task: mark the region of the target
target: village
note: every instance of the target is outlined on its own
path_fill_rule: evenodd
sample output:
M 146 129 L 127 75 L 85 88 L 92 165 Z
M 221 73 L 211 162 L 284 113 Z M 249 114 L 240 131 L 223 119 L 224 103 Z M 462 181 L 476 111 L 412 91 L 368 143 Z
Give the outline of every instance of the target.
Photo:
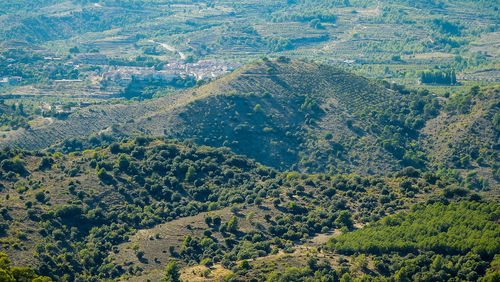
M 166 64 L 160 69 L 153 67 L 134 66 L 124 65 L 114 65 L 109 63 L 109 58 L 101 54 L 81 54 L 63 63 L 66 67 L 71 67 L 76 70 L 83 70 L 84 67 L 93 66 L 98 67 L 91 71 L 80 71 L 88 79 L 93 79 L 97 77 L 101 80 L 113 82 L 121 86 L 126 86 L 133 80 L 153 80 L 169 82 L 176 78 L 182 78 L 191 77 L 197 80 L 214 79 L 230 72 L 242 66 L 239 62 L 218 61 L 213 59 L 205 60 L 189 63 L 182 59 L 172 61 Z M 8 77 L 0 77 L 0 86 L 17 85 L 24 81 L 22 76 L 10 76 Z M 61 62 L 61 58 L 53 57 L 44 57 L 45 63 L 43 68 L 47 68 Z M 53 79 L 53 83 L 59 83 L 81 81 L 80 79 Z
M 59 57 L 49 54 L 43 57 L 41 70 L 45 71 L 63 66 L 69 72 L 73 71 L 78 75 L 71 77 L 48 78 L 47 83 L 53 87 L 52 90 L 32 84 L 29 78 L 15 75 L 0 77 L 0 88 L 4 88 L 11 97 L 39 97 L 45 97 L 39 101 L 36 113 L 45 116 L 57 116 L 71 113 L 89 105 L 87 101 L 97 102 L 97 100 L 120 97 L 120 92 L 134 81 L 156 81 L 161 85 L 170 83 L 178 79 L 211 80 L 229 73 L 242 66 L 241 63 L 211 59 L 189 62 L 182 58 L 172 60 L 158 68 L 157 66 L 140 66 L 115 64 L 111 58 L 103 54 L 95 53 L 82 53 L 67 58 Z M 70 103 L 60 101 L 62 97 L 70 99 Z M 49 97 L 55 97 L 56 101 L 51 101 Z
M 45 97 L 41 100 L 45 102 L 47 98 L 52 97 L 59 99 L 63 97 L 70 99 L 101 99 L 119 98 L 123 90 L 134 81 L 148 81 L 155 82 L 161 85 L 167 85 L 173 83 L 179 79 L 183 80 L 187 79 L 197 81 L 215 79 L 239 68 L 243 65 L 237 62 L 209 59 L 192 62 L 183 58 L 173 59 L 161 65 L 138 64 L 133 61 L 121 61 L 101 53 L 81 53 L 66 57 L 62 57 L 49 53 L 45 53 L 40 58 L 37 74 L 45 76 L 48 88 L 33 82 L 33 77 L 24 77 L 20 75 L 0 76 L 0 89 L 11 97 Z M 56 105 L 47 104 L 39 108 L 43 112 L 71 112 L 71 109 L 56 108 Z M 8 65 L 13 67 L 13 61 Z
M 101 69 L 101 78 L 104 80 L 111 81 L 123 86 L 128 84 L 133 80 L 157 80 L 166 82 L 170 82 L 175 78 L 182 77 L 180 78 L 192 77 L 198 80 L 213 79 L 226 74 L 242 66 L 238 63 L 212 60 L 204 60 L 193 63 L 186 63 L 182 60 L 178 60 L 167 64 L 161 70 L 157 70 L 153 67 L 118 66 L 107 65 Z
M 86 53 L 79 54 L 63 64 L 67 66 L 71 66 L 75 69 L 81 69 L 85 66 L 98 66 L 97 71 L 95 71 L 89 76 L 99 76 L 102 80 L 114 82 L 120 85 L 125 86 L 133 80 L 155 80 L 169 82 L 175 78 L 179 78 L 191 77 L 197 80 L 214 79 L 230 72 L 242 66 L 242 64 L 236 62 L 220 61 L 213 59 L 202 60 L 195 62 L 187 62 L 184 57 L 170 61 L 159 69 L 153 66 L 149 67 L 128 65 L 123 65 L 113 64 L 111 59 L 105 55 L 97 53 Z M 48 57 L 49 62 L 47 66 L 61 59 L 53 58 Z

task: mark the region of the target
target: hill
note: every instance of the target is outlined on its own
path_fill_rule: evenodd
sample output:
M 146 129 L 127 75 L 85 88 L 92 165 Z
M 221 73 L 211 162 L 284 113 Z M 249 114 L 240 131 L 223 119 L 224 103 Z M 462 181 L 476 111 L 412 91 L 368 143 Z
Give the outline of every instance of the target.
M 380 161 L 388 157 L 386 152 L 374 153 L 374 160 L 370 160 L 365 153 L 352 149 L 357 146 L 364 147 L 375 142 L 376 136 L 361 130 L 374 122 L 368 118 L 361 120 L 361 116 L 370 108 L 379 109 L 396 97 L 392 92 L 382 86 L 360 77 L 346 73 L 334 67 L 318 64 L 283 59 L 276 61 L 265 61 L 256 63 L 212 83 L 202 86 L 192 92 L 196 98 L 189 103 L 178 108 L 173 113 L 157 113 L 135 123 L 125 125 L 126 131 L 141 129 L 144 133 L 155 135 L 164 134 L 178 138 L 193 138 L 197 143 L 215 146 L 227 146 L 237 153 L 244 154 L 264 164 L 281 169 L 308 169 L 314 171 L 326 171 L 332 167 L 343 169 L 353 169 L 358 161 L 372 167 L 388 168 Z M 352 144 L 346 145 L 351 139 L 356 139 Z M 353 159 L 348 161 L 347 154 Z
M 119 135 L 150 135 L 195 140 L 198 144 L 229 147 L 236 152 L 278 169 L 297 169 L 307 171 L 355 171 L 366 173 L 394 171 L 405 165 L 422 166 L 424 162 L 423 152 L 418 148 L 409 145 L 409 141 L 418 137 L 418 130 L 426 121 L 437 113 L 439 106 L 436 99 L 427 92 L 407 91 L 397 86 L 373 81 L 348 73 L 329 65 L 280 58 L 273 61 L 266 60 L 257 62 L 210 83 L 162 98 L 132 105 L 118 105 L 91 107 L 71 115 L 67 118 L 39 128 L 22 129 L 8 136 L 0 143 L 27 149 L 42 149 L 65 139 L 95 134 L 110 127 Z
M 447 202 L 455 197 L 481 199 L 465 190 L 449 187 L 454 181 L 428 173 L 423 174 L 413 169 L 405 169 L 393 177 L 361 177 L 357 175 L 309 175 L 297 173 L 280 173 L 223 149 L 196 146 L 188 142 L 139 137 L 132 141 L 114 144 L 106 148 L 68 154 L 47 154 L 9 149 L 1 151 L 1 251 L 7 253 L 15 265 L 32 265 L 39 275 L 49 276 L 56 280 L 73 279 L 100 279 L 139 275 L 162 268 L 171 259 L 180 260 L 183 264 L 220 263 L 227 268 L 233 267 L 236 260 L 268 256 L 272 252 L 290 252 L 313 236 L 340 228 L 349 229 L 409 207 L 413 203 L 427 200 L 431 202 Z M 427 199 L 429 193 L 435 195 Z

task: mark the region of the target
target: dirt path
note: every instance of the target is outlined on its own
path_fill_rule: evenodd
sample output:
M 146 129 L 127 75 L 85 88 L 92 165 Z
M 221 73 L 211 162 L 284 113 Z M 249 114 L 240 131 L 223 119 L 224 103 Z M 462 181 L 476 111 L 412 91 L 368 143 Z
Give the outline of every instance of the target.
M 154 43 L 158 44 L 164 48 L 172 52 L 178 53 L 182 60 L 186 59 L 187 56 L 182 52 L 178 50 L 174 47 L 170 45 L 169 44 L 156 42 L 152 40 L 150 40 L 148 41 Z

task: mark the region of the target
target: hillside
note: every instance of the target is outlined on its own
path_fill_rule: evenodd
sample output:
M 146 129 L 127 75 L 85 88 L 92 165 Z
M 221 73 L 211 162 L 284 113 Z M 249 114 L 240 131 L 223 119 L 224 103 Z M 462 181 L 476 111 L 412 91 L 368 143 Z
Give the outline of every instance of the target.
M 350 281 L 354 280 L 425 281 L 453 281 L 457 278 L 461 281 L 497 281 L 499 276 L 498 265 L 499 261 L 498 254 L 500 247 L 498 240 L 500 226 L 494 221 L 498 219 L 499 203 L 482 203 L 464 201 L 447 205 L 439 203 L 431 205 L 415 205 L 409 213 L 404 212 L 394 216 L 389 216 L 352 232 L 331 234 L 332 238 L 325 243 L 314 244 L 314 240 L 297 248 L 295 252 L 274 254 L 254 259 L 238 261 L 237 267 L 230 269 L 215 265 L 210 267 L 199 265 L 186 268 L 181 271 L 182 281 L 213 281 L 224 280 L 245 281 L 254 278 L 267 281 Z
M 398 211 L 408 209 L 412 203 L 426 201 L 430 203 L 472 198 L 480 201 L 481 196 L 453 186 L 453 180 L 408 168 L 391 177 L 361 177 L 357 175 L 309 175 L 297 173 L 280 173 L 223 149 L 196 146 L 188 142 L 139 137 L 132 141 L 114 144 L 106 148 L 68 154 L 45 154 L 25 151 L 1 150 L 1 251 L 9 254 L 14 265 L 32 265 L 39 275 L 45 275 L 57 280 L 93 277 L 97 279 L 137 276 L 161 269 L 172 259 L 180 260 L 184 264 L 210 264 L 219 263 L 228 268 L 235 267 L 234 261 L 265 256 L 277 252 L 291 252 L 318 234 L 325 236 L 338 229 L 348 230 Z
M 71 115 L 67 118 L 39 128 L 22 129 L 6 137 L 1 143 L 27 149 L 41 149 L 66 139 L 93 135 L 111 126 L 120 135 L 143 134 L 195 140 L 198 144 L 229 147 L 236 152 L 278 169 L 296 169 L 308 171 L 355 171 L 366 173 L 398 170 L 402 165 L 423 166 L 422 153 L 419 148 L 409 147 L 409 141 L 417 137 L 419 128 L 437 112 L 439 106 L 436 100 L 426 92 L 407 91 L 392 85 L 374 82 L 327 65 L 281 58 L 274 61 L 259 61 L 224 77 L 199 87 L 158 99 L 131 105 L 115 105 L 92 107 Z
M 446 103 L 441 114 L 427 123 L 426 127 L 422 129 L 421 141 L 429 156 L 431 161 L 434 165 L 449 169 L 456 169 L 465 180 L 465 184 L 469 189 L 484 190 L 493 189 L 494 194 L 498 194 L 500 174 L 500 166 L 498 152 L 500 148 L 500 87 L 492 87 L 481 89 L 475 87 L 469 91 L 453 97 Z
M 166 109 L 174 106 L 188 97 L 187 93 L 178 93 L 180 94 L 170 96 L 152 101 L 141 103 L 131 104 L 98 105 L 84 108 L 62 119 L 54 119 L 48 122 L 33 126 L 27 129 L 20 129 L 16 131 L 7 132 L 5 138 L 0 142 L 3 146 L 7 145 L 19 148 L 28 149 L 43 149 L 63 140 L 74 138 L 87 137 L 93 134 L 98 135 L 107 129 L 116 128 L 117 125 L 132 121 L 136 118 L 161 109 Z
M 106 259 L 111 247 L 125 240 L 139 228 L 151 227 L 163 222 L 209 210 L 215 210 L 233 203 L 244 202 L 241 191 L 246 191 L 248 187 L 263 188 L 255 184 L 266 177 L 274 177 L 275 172 L 266 168 L 260 168 L 253 162 L 230 153 L 226 150 L 198 147 L 166 140 L 153 140 L 138 137 L 134 142 L 119 144 L 103 150 L 89 151 L 79 154 L 63 155 L 59 153 L 49 155 L 9 150 L 2 151 L 2 203 L 2 250 L 9 254 L 15 265 L 36 265 L 36 271 L 58 279 L 73 279 L 77 274 L 81 277 L 93 276 L 102 278 L 119 274 L 121 269 L 108 268 Z

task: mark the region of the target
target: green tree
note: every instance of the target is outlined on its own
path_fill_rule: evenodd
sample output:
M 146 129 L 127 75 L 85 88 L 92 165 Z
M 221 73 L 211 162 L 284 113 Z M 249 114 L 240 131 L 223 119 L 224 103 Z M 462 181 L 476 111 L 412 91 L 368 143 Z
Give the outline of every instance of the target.
M 38 166 L 38 170 L 44 170 L 51 167 L 54 162 L 54 160 L 52 158 L 48 157 L 43 157 L 40 162 Z
M 239 268 L 241 269 L 245 269 L 247 270 L 252 268 L 252 267 L 248 261 L 246 260 L 244 260 L 240 263 Z
M 12 159 L 7 159 L 2 161 L 0 167 L 7 172 L 11 171 L 16 173 L 23 174 L 27 172 L 24 165 L 24 161 L 16 157 Z
M 180 274 L 179 270 L 180 270 L 178 263 L 176 261 L 172 261 L 166 266 L 165 271 L 165 281 L 170 282 L 177 282 L 181 281 L 180 278 Z
M 35 274 L 34 270 L 28 267 L 11 267 L 9 257 L 5 254 L 0 252 L 0 281 L 4 282 L 27 281 L 44 282 L 48 282 L 53 281 L 49 277 L 39 276 Z
M 116 154 L 120 152 L 121 150 L 120 145 L 117 143 L 112 143 L 109 147 L 110 151 L 112 154 Z
M 45 197 L 45 193 L 42 191 L 40 191 L 36 193 L 35 196 L 36 200 L 40 202 L 44 202 L 46 198 Z
M 496 113 L 493 118 L 492 121 L 494 127 L 499 131 L 500 131 L 500 113 Z
M 339 227 L 345 226 L 349 228 L 353 228 L 351 227 L 355 224 L 354 223 L 352 219 L 352 213 L 346 210 L 342 210 L 344 211 L 341 211 L 334 223 L 336 224 L 334 225 L 341 226 Z
M 185 181 L 190 182 L 194 181 L 196 178 L 196 171 L 194 167 L 193 166 L 189 166 L 189 167 L 186 174 L 185 179 Z
M 117 160 L 116 166 L 118 167 L 120 171 L 127 171 L 130 165 L 130 161 L 129 160 L 125 154 L 121 154 Z
M 113 177 L 109 174 L 107 172 L 105 168 L 101 168 L 98 172 L 97 175 L 99 179 L 105 183 L 107 183 L 111 182 Z
M 12 270 L 12 274 L 16 281 L 33 281 L 37 276 L 34 271 L 34 270 L 28 267 L 13 267 Z
M 75 54 L 80 53 L 80 51 L 78 47 L 76 46 L 75 46 L 71 48 L 70 47 L 69 51 L 71 54 Z
M 227 231 L 234 233 L 238 230 L 239 226 L 238 224 L 238 220 L 236 216 L 233 216 L 229 222 L 227 224 Z

